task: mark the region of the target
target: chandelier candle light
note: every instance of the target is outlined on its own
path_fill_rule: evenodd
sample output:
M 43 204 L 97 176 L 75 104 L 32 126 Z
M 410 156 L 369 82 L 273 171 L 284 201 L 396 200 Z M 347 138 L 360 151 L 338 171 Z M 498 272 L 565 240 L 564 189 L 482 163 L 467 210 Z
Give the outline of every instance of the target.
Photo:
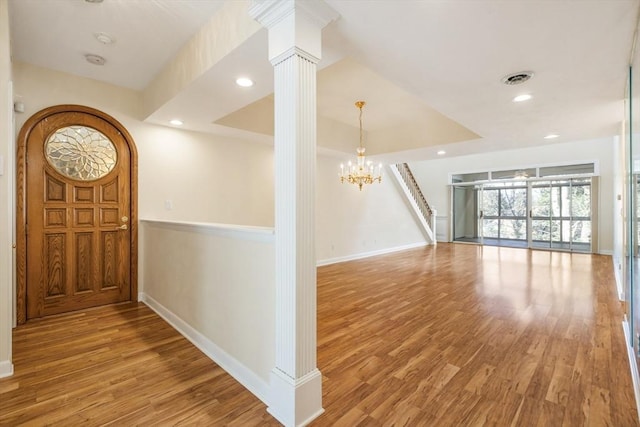
M 341 170 L 340 175 L 340 179 L 341 183 L 347 182 L 358 185 L 360 192 L 364 184 L 371 184 L 375 182 L 381 183 L 382 175 L 381 176 L 382 166 L 381 162 L 377 167 L 374 167 L 373 162 L 365 160 L 365 148 L 363 144 L 362 110 L 365 104 L 365 101 L 358 101 L 354 104 L 359 110 L 359 119 L 360 133 L 359 146 L 357 149 L 357 160 L 354 165 L 350 160 L 345 167 L 344 163 L 340 165 Z

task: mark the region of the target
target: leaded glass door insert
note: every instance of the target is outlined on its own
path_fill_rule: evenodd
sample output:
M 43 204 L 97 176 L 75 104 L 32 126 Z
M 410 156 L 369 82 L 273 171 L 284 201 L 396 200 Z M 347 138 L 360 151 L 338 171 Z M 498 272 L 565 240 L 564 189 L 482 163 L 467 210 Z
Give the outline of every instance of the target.
M 45 156 L 48 162 L 56 171 L 69 178 L 85 181 L 95 180 L 103 177 L 113 170 L 117 161 L 117 150 L 109 138 L 99 131 L 90 127 L 74 125 L 64 127 L 55 131 L 47 140 L 45 144 Z

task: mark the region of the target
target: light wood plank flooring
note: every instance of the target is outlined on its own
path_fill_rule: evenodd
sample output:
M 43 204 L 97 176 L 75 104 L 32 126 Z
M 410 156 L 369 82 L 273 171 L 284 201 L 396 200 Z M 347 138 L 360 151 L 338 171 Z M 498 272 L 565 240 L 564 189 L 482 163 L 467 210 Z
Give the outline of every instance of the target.
M 279 425 L 266 411 L 263 404 L 147 307 L 143 304 L 123 304 L 52 317 L 44 320 L 30 322 L 16 329 L 14 335 L 14 376 L 0 380 L 0 426 L 28 425 L 33 426 L 95 426 L 102 425 L 125 426 L 197 425 L 210 426 L 275 426 Z
M 314 425 L 374 426 L 381 425 L 466 426 L 638 426 L 638 420 L 621 324 L 623 316 L 616 293 L 611 257 L 456 244 L 440 244 L 432 247 L 319 268 L 319 367 L 324 376 L 323 387 L 325 413 Z
M 324 413 L 312 426 L 380 426 L 403 425 L 430 426 L 639 426 L 621 326 L 622 314 L 616 294 L 610 257 L 452 244 L 441 245 L 323 267 L 318 269 L 318 365 L 323 374 Z M 277 424 L 255 398 L 142 304 L 126 304 L 55 317 L 18 327 L 14 335 L 15 376 L 0 380 L 0 425 L 205 425 L 268 426 Z

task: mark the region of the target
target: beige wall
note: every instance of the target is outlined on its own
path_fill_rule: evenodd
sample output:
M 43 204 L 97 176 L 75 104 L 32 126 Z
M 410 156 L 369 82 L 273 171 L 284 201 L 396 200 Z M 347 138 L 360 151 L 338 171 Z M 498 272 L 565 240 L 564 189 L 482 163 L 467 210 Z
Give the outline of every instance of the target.
M 140 121 L 140 94 L 134 91 L 25 64 L 14 64 L 15 92 L 25 104 L 25 113 L 18 116 L 18 128 L 34 113 L 46 107 L 59 104 L 81 104 L 96 108 L 113 116 L 125 126 L 134 138 L 139 153 L 139 212 L 141 218 L 152 218 L 271 226 L 273 222 L 273 151 L 270 146 L 149 124 Z M 171 211 L 165 207 L 166 201 L 171 202 Z
M 341 183 L 338 177 L 340 163 L 353 160 L 355 156 L 345 155 L 341 158 L 319 155 L 317 161 L 316 240 L 316 252 L 318 261 L 322 263 L 347 259 L 365 253 L 383 252 L 390 249 L 426 243 L 424 237 L 395 184 L 388 168 L 384 168 L 382 184 L 366 185 L 360 192 L 355 184 Z
M 0 159 L 0 166 L 4 171 L 0 176 L 0 377 L 12 374 L 11 353 L 11 330 L 13 323 L 13 284 L 12 273 L 13 269 L 12 252 L 13 234 L 12 230 L 13 214 L 12 198 L 13 190 L 13 173 L 12 162 L 14 149 L 13 140 L 11 81 L 8 4 L 6 0 L 0 0 Z
M 275 363 L 275 257 L 272 230 L 247 230 L 222 227 L 147 222 L 143 221 L 141 244 L 143 248 L 143 281 L 141 288 L 143 299 L 186 335 L 221 366 L 263 400 L 267 400 L 269 375 Z
M 123 123 L 133 136 L 139 151 L 139 195 L 140 217 L 144 218 L 266 226 L 274 226 L 273 151 L 271 146 L 148 124 L 140 121 L 140 97 L 138 92 L 17 62 L 14 66 L 15 90 L 24 103 L 26 111 L 18 117 L 18 127 L 34 113 L 48 106 L 66 103 L 84 104 L 107 112 Z M 337 177 L 339 164 L 355 156 L 344 155 L 341 159 L 319 154 L 317 172 L 317 256 L 319 260 L 336 259 L 418 243 L 425 241 L 387 173 L 381 185 L 376 184 L 360 192 L 352 185 L 340 184 Z M 172 210 L 165 209 L 166 201 L 170 201 Z
M 448 180 L 451 173 L 477 172 L 491 170 L 504 170 L 555 164 L 598 161 L 600 170 L 599 227 L 599 252 L 611 254 L 613 250 L 614 187 L 614 138 L 596 140 L 543 145 L 543 146 L 512 150 L 410 163 L 411 168 L 429 203 L 438 210 L 438 215 L 450 217 L 450 208 Z
M 212 135 L 189 132 L 156 126 L 148 126 L 142 137 L 137 139 L 140 161 L 140 192 L 139 196 L 142 218 L 152 218 L 264 226 L 274 226 L 273 150 L 271 146 L 235 140 L 223 140 Z M 165 204 L 167 200 L 171 201 L 172 210 L 167 210 Z

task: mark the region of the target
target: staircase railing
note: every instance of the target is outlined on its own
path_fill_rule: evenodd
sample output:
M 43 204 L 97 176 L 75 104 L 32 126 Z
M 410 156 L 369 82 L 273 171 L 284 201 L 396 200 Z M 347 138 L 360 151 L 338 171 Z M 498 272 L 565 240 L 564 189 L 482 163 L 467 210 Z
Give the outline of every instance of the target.
M 412 204 L 417 211 L 416 213 L 421 216 L 423 221 L 428 227 L 427 232 L 430 236 L 433 242 L 435 243 L 435 220 L 436 216 L 434 211 L 429 205 L 414 177 L 407 163 L 400 163 L 391 166 L 397 171 L 397 177 L 402 181 L 405 192 L 411 200 Z

